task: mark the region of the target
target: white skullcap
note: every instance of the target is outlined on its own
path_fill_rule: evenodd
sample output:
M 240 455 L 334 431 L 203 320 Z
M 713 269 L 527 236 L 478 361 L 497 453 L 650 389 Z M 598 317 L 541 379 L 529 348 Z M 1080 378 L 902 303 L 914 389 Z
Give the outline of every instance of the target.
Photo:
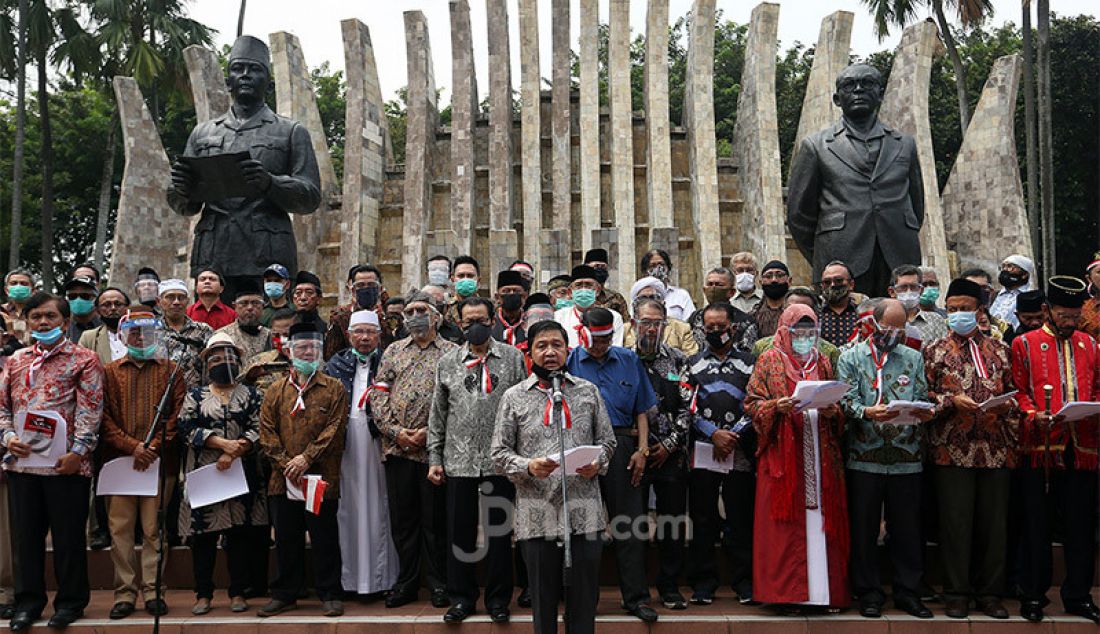
M 643 289 L 652 287 L 656 289 L 660 298 L 663 300 L 667 292 L 667 287 L 662 281 L 655 277 L 647 276 L 636 281 L 631 288 L 630 293 L 630 300 L 632 304 L 636 300 L 638 295 Z
M 362 310 L 352 313 L 349 324 L 349 328 L 362 324 L 368 324 L 376 327 L 380 327 L 380 323 L 377 314 L 374 310 Z
M 178 279 L 167 279 L 160 282 L 158 288 L 158 295 L 163 295 L 168 292 L 173 291 L 181 291 L 186 294 L 188 291 L 186 283 L 182 280 Z

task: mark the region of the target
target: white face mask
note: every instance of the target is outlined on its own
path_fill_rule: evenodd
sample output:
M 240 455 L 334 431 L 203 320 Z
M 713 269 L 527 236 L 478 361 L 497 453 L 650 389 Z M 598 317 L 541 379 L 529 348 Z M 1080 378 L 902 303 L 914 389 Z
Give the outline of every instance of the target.
M 920 293 L 916 291 L 908 291 L 906 292 L 898 293 L 896 299 L 900 301 L 906 310 L 911 310 L 919 304 Z
M 446 286 L 449 279 L 449 272 L 445 269 L 429 269 L 427 275 L 429 284 L 436 286 Z
M 746 293 L 751 292 L 755 287 L 755 274 L 748 272 L 737 273 L 735 277 L 735 287 L 739 292 Z

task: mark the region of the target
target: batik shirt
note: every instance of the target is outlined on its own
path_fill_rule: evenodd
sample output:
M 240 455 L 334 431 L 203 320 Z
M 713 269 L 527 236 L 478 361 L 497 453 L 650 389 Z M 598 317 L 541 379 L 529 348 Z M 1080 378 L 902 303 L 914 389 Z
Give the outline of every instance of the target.
M 424 463 L 428 462 L 427 447 L 412 447 L 407 451 L 396 442 L 400 429 L 417 430 L 428 426 L 432 405 L 436 374 L 436 367 L 443 355 L 459 347 L 438 336 L 422 349 L 411 337 L 393 343 L 384 353 L 371 397 L 371 403 L 376 423 L 381 433 L 384 453 Z
M 688 369 L 688 359 L 683 353 L 663 343 L 658 348 L 657 355 L 651 359 L 641 358 L 658 399 L 657 404 L 648 410 L 649 435 L 648 444 L 660 443 L 671 455 L 685 447 L 694 417 L 690 410 L 692 391 L 686 384 Z
M 203 369 L 199 361 L 199 354 L 204 348 L 213 331 L 209 325 L 185 317 L 185 322 L 182 328 L 177 331 L 170 327 L 166 327 L 164 331 L 164 344 L 169 359 L 180 365 L 188 388 L 195 388 L 203 384 Z

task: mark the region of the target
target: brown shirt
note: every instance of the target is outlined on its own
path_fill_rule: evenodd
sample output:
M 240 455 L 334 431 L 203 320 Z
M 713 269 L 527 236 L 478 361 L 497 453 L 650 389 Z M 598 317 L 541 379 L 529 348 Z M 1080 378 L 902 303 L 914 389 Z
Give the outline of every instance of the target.
M 428 463 L 427 447 L 415 447 L 406 452 L 396 441 L 400 429 L 420 429 L 428 426 L 432 405 L 438 362 L 446 354 L 458 346 L 438 336 L 422 349 L 411 337 L 395 342 L 384 353 L 371 397 L 371 404 L 376 423 L 382 435 L 383 448 L 386 455 L 391 455 Z
M 101 439 L 98 457 L 104 462 L 133 453 L 134 449 L 143 443 L 150 429 L 158 405 L 176 364 L 166 359 L 136 361 L 128 355 L 105 366 L 104 409 L 100 432 Z M 159 451 L 161 444 L 161 430 L 159 426 L 150 446 L 164 457 L 166 473 L 173 474 L 178 470 L 179 453 L 175 440 L 178 415 L 186 394 L 185 378 L 177 372 L 162 420 L 168 441 L 167 451 Z
M 264 452 L 273 465 L 268 491 L 273 495 L 286 494 L 284 470 L 289 461 L 300 454 L 309 462 L 308 474 L 320 474 L 328 485 L 324 495 L 325 499 L 338 499 L 341 460 L 343 455 L 349 398 L 341 382 L 318 371 L 308 382 L 301 394 L 305 408 L 292 414 L 299 394 L 297 389 L 291 382 L 292 375 L 283 376 L 266 390 L 260 412 L 260 442 Z

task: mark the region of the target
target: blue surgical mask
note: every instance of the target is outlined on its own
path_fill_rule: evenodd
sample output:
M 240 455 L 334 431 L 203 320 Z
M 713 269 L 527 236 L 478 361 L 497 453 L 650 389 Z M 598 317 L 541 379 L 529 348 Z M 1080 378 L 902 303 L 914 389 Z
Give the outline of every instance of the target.
M 31 296 L 32 292 L 31 287 L 17 284 L 9 287 L 7 294 L 9 298 L 14 301 L 25 301 Z
M 73 298 L 68 300 L 72 314 L 78 316 L 84 316 L 91 313 L 95 306 L 95 301 L 82 298 Z
M 976 315 L 976 311 L 960 311 L 949 313 L 947 321 L 950 329 L 957 334 L 965 336 L 971 334 L 978 326 Z
M 456 281 L 454 287 L 459 296 L 463 297 L 463 298 L 471 296 L 477 292 L 478 283 L 475 279 L 465 278 Z
M 816 338 L 812 337 L 796 337 L 792 339 L 792 349 L 797 355 L 802 356 L 809 354 L 814 348 L 816 344 Z
M 157 344 L 144 347 L 127 346 L 128 355 L 137 360 L 147 360 L 152 358 L 155 354 L 157 350 Z
M 555 309 L 560 309 L 572 307 L 574 303 L 572 299 L 564 298 L 555 300 Z
M 279 282 L 264 282 L 264 290 L 266 295 L 271 298 L 276 299 L 280 298 L 285 295 L 285 287 L 283 283 Z
M 39 343 L 47 345 L 51 345 L 58 341 L 62 337 L 63 333 L 60 327 L 55 327 L 47 332 L 32 331 L 31 334 L 32 338 Z
M 301 375 L 308 376 L 312 376 L 318 369 L 321 361 L 307 361 L 299 359 L 293 359 L 292 362 L 295 370 L 299 372 Z
M 596 298 L 596 294 L 595 290 L 589 289 L 577 289 L 572 292 L 573 301 L 579 308 L 590 308 L 595 302 Z

